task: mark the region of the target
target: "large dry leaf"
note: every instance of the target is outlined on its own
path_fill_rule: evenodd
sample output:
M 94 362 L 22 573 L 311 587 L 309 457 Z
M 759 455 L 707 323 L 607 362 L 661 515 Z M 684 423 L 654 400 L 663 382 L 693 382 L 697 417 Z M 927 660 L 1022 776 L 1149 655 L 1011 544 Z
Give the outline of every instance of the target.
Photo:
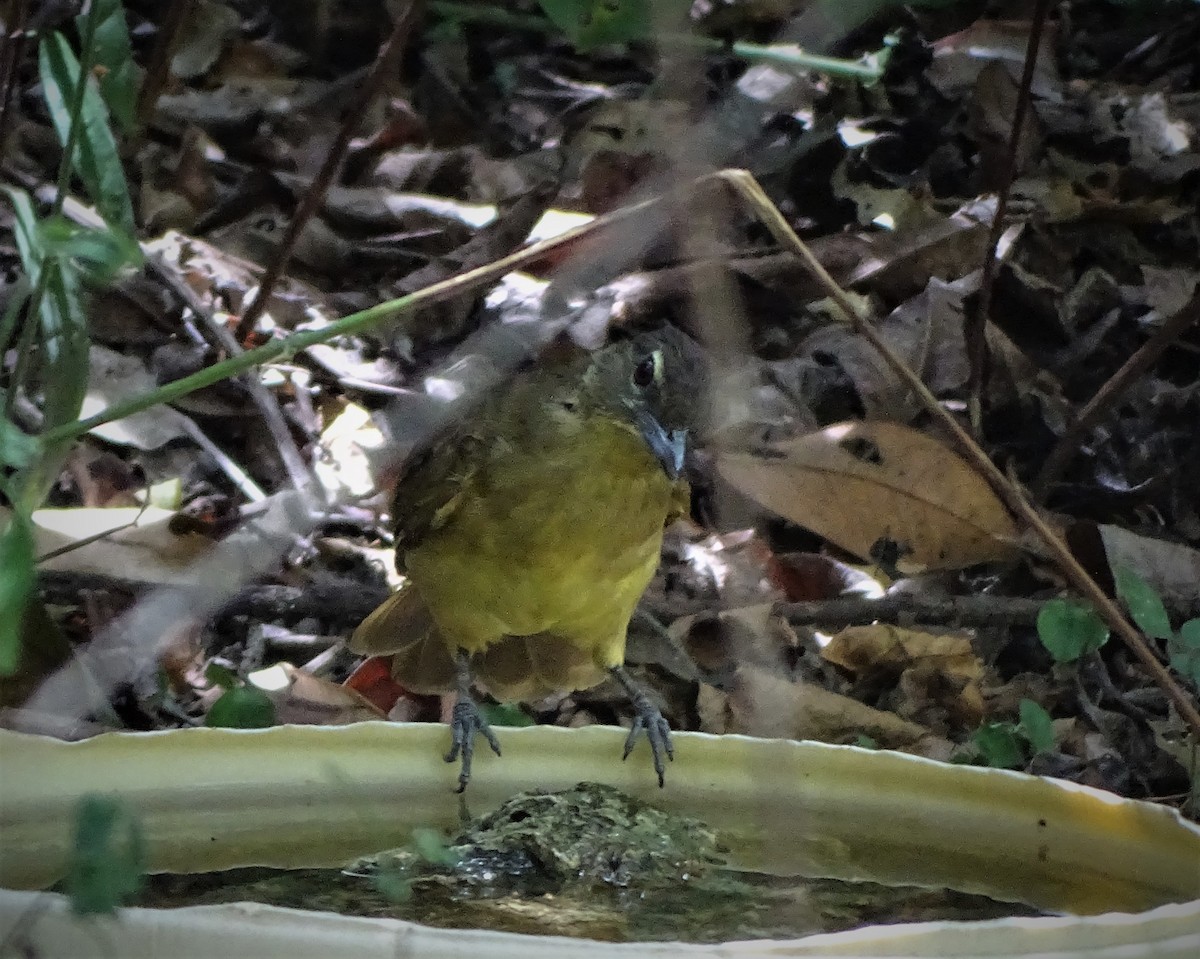
M 738 669 L 724 692 L 702 683 L 697 704 L 703 731 L 728 732 L 768 738 L 813 739 L 828 742 L 849 743 L 864 734 L 886 748 L 902 748 L 914 744 L 929 732 L 927 728 L 886 711 L 875 709 L 849 697 L 832 692 L 814 684 L 789 680 L 752 664 Z
M 952 569 L 1014 556 L 1017 531 L 1012 517 L 985 481 L 962 459 L 939 442 L 909 428 L 889 422 L 841 423 L 799 438 L 762 447 L 750 452 L 723 452 L 718 455 L 718 469 L 726 481 L 763 506 L 815 532 L 864 560 L 890 541 L 899 557 L 896 566 L 906 572 L 928 569 Z
M 979 684 L 985 670 L 967 635 L 933 634 L 883 623 L 847 627 L 834 635 L 821 651 L 823 657 L 859 676 L 894 687 L 897 692 L 891 707 L 903 718 L 932 726 L 934 718 L 945 713 L 957 726 L 974 729 L 982 720 L 984 711 L 983 697 Z
M 248 678 L 255 687 L 265 691 L 275 705 L 277 723 L 283 724 L 338 725 L 384 718 L 385 712 L 355 689 L 335 683 L 284 662 L 251 674 Z
M 32 515 L 37 555 L 57 554 L 39 563 L 39 569 L 70 573 L 113 575 L 132 581 L 162 585 L 184 585 L 194 581 L 193 564 L 213 551 L 214 541 L 195 533 L 174 533 L 170 525 L 174 512 L 151 506 L 143 510 L 136 507 L 51 509 L 36 510 Z

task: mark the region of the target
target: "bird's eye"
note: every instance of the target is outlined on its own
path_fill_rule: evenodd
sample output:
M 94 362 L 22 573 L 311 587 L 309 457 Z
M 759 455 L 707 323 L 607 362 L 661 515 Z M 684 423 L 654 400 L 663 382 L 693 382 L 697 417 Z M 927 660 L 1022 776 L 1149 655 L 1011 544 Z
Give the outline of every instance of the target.
M 640 360 L 633 374 L 633 382 L 639 388 L 644 389 L 656 382 L 661 382 L 663 374 L 663 358 L 661 350 L 656 350 Z

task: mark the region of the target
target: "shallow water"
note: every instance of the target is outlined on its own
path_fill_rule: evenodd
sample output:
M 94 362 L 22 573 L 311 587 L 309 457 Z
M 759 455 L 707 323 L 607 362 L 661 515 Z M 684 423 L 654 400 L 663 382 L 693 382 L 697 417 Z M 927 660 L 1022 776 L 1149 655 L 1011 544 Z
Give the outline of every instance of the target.
M 1039 913 L 1026 907 L 959 892 L 822 879 L 787 878 L 718 870 L 701 881 L 682 881 L 673 888 L 648 891 L 607 886 L 573 887 L 561 892 L 513 892 L 467 896 L 444 885 L 410 886 L 402 898 L 368 878 L 351 876 L 337 870 L 278 870 L 253 868 L 206 874 L 153 876 L 137 904 L 162 908 L 243 901 L 361 916 L 396 918 L 444 928 L 479 928 L 616 941 L 670 941 L 711 942 L 759 938 L 792 938 L 822 932 L 837 932 L 866 925 L 941 920 L 980 920 Z

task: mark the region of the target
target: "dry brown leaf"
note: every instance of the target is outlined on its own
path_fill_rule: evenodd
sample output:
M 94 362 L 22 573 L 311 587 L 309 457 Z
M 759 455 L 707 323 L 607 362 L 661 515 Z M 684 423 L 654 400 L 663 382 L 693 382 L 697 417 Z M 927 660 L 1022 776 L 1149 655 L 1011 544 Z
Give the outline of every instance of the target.
M 279 724 L 342 725 L 356 722 L 381 719 L 386 715 L 361 694 L 346 686 L 331 682 L 286 663 L 279 664 L 251 675 L 250 680 L 271 698 L 276 707 L 276 719 Z
M 967 636 L 927 633 L 884 624 L 849 627 L 837 633 L 821 651 L 825 659 L 857 674 L 867 676 L 883 674 L 894 677 L 894 682 L 903 695 L 904 708 L 896 707 L 901 715 L 927 722 L 931 711 L 946 711 L 957 725 L 974 728 L 982 719 L 984 711 L 980 682 L 984 669 Z
M 106 508 L 44 509 L 32 513 L 37 556 L 58 553 L 38 565 L 40 569 L 71 573 L 118 575 L 126 580 L 163 585 L 184 585 L 194 582 L 196 575 L 193 564 L 213 550 L 214 541 L 194 533 L 176 535 L 169 525 L 174 512 L 151 506 L 143 510 L 135 507 Z
M 900 557 L 896 565 L 902 572 L 960 568 L 983 562 L 1008 559 L 1015 555 L 1017 530 L 1010 514 L 985 481 L 962 459 L 938 441 L 900 424 L 882 422 L 840 423 L 813 434 L 759 448 L 751 452 L 719 452 L 717 464 L 723 478 L 758 503 L 815 532 L 866 561 L 884 543 L 894 543 Z
M 899 672 L 918 660 L 938 659 L 946 670 L 978 680 L 982 675 L 983 669 L 967 637 L 959 635 L 941 635 L 917 631 L 887 624 L 848 627 L 835 634 L 821 652 L 825 659 L 856 673 L 880 670 Z
M 702 730 L 710 732 L 730 732 L 758 736 L 816 740 L 838 743 L 851 743 L 860 735 L 869 736 L 882 746 L 893 748 L 913 744 L 929 732 L 926 728 L 812 684 L 791 682 L 770 671 L 751 666 L 739 668 L 725 693 L 702 683 L 697 704 Z

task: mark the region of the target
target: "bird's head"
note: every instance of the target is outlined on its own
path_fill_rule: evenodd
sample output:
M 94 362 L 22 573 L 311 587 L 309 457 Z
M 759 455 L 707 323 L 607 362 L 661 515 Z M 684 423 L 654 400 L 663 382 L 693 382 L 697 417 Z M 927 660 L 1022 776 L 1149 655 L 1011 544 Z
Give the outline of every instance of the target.
M 674 327 L 669 326 L 614 343 L 597 353 L 584 376 L 583 393 L 601 411 L 633 423 L 670 478 L 677 479 L 682 469 L 688 434 L 701 426 L 706 402 L 706 372 L 702 351 L 696 343 Z

